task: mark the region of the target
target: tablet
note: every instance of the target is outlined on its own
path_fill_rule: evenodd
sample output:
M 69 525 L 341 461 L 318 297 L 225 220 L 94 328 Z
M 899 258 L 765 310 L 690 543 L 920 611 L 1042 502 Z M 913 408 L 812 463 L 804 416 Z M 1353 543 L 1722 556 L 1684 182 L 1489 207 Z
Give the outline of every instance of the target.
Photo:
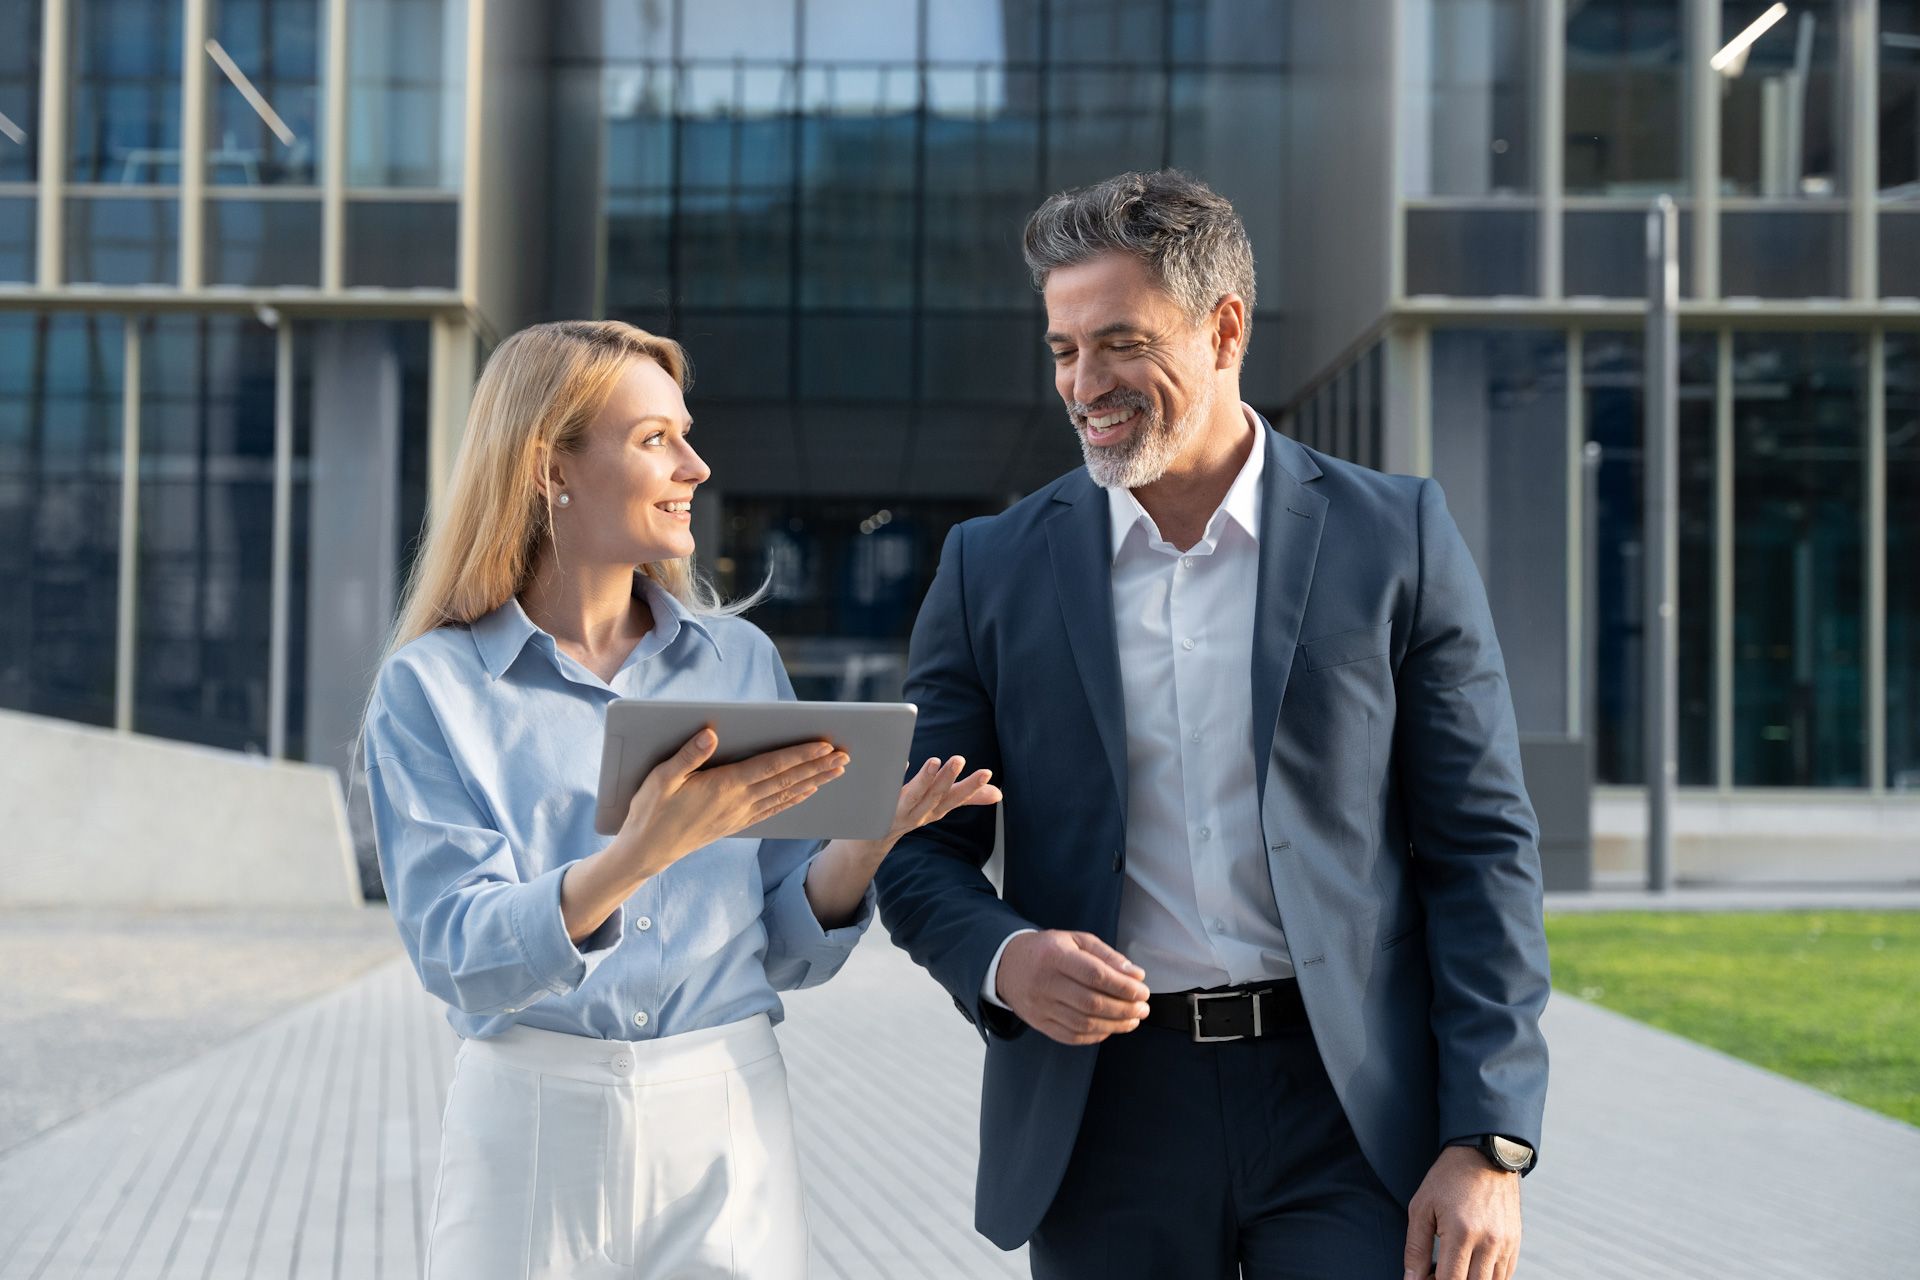
M 596 831 L 603 835 L 616 834 L 625 821 L 632 799 L 649 772 L 707 724 L 715 729 L 719 742 L 711 764 L 726 764 L 780 747 L 816 740 L 829 741 L 849 755 L 846 771 L 803 802 L 735 834 L 742 837 L 878 839 L 888 834 L 903 784 L 917 709 L 913 704 L 781 701 L 688 702 L 622 699 L 609 704 L 597 798 Z

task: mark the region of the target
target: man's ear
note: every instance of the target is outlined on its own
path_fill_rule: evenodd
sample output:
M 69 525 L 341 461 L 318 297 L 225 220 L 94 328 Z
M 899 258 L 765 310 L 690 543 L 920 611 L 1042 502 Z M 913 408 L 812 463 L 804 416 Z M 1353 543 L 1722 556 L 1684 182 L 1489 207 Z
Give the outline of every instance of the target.
M 1236 293 L 1229 292 L 1217 303 L 1212 316 L 1213 338 L 1216 371 L 1236 367 L 1245 351 L 1247 331 L 1247 311 L 1245 301 Z

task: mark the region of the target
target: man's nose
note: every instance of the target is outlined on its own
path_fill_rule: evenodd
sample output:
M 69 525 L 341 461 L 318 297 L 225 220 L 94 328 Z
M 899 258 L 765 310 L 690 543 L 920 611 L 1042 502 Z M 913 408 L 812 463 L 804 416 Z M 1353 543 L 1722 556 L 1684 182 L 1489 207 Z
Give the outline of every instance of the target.
M 1074 373 L 1072 389 L 1074 401 L 1083 405 L 1092 403 L 1112 390 L 1114 385 L 1111 376 L 1095 361 L 1084 360 L 1077 363 Z

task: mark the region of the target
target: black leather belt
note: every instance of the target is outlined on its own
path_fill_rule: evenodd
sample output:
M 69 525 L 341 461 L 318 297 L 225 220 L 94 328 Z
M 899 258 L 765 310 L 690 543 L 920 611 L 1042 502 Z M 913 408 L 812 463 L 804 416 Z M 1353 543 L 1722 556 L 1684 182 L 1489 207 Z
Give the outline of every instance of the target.
M 1146 1024 L 1187 1033 L 1195 1043 L 1210 1043 L 1262 1037 L 1306 1025 L 1306 1015 L 1297 980 L 1289 979 L 1241 986 L 1151 995 Z

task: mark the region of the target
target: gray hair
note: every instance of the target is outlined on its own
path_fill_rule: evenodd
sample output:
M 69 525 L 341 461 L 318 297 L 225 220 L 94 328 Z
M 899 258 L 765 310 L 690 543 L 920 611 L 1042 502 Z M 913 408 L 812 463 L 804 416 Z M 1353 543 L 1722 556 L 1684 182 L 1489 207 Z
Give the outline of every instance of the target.
M 1252 249 L 1243 225 L 1231 204 L 1200 181 L 1173 169 L 1152 173 L 1126 172 L 1089 186 L 1067 190 L 1047 198 L 1028 219 L 1023 238 L 1024 255 L 1036 289 L 1043 289 L 1051 271 L 1116 250 L 1144 262 L 1159 284 L 1194 322 L 1205 316 L 1230 292 L 1244 300 L 1250 316 L 1255 303 L 1255 275 Z

